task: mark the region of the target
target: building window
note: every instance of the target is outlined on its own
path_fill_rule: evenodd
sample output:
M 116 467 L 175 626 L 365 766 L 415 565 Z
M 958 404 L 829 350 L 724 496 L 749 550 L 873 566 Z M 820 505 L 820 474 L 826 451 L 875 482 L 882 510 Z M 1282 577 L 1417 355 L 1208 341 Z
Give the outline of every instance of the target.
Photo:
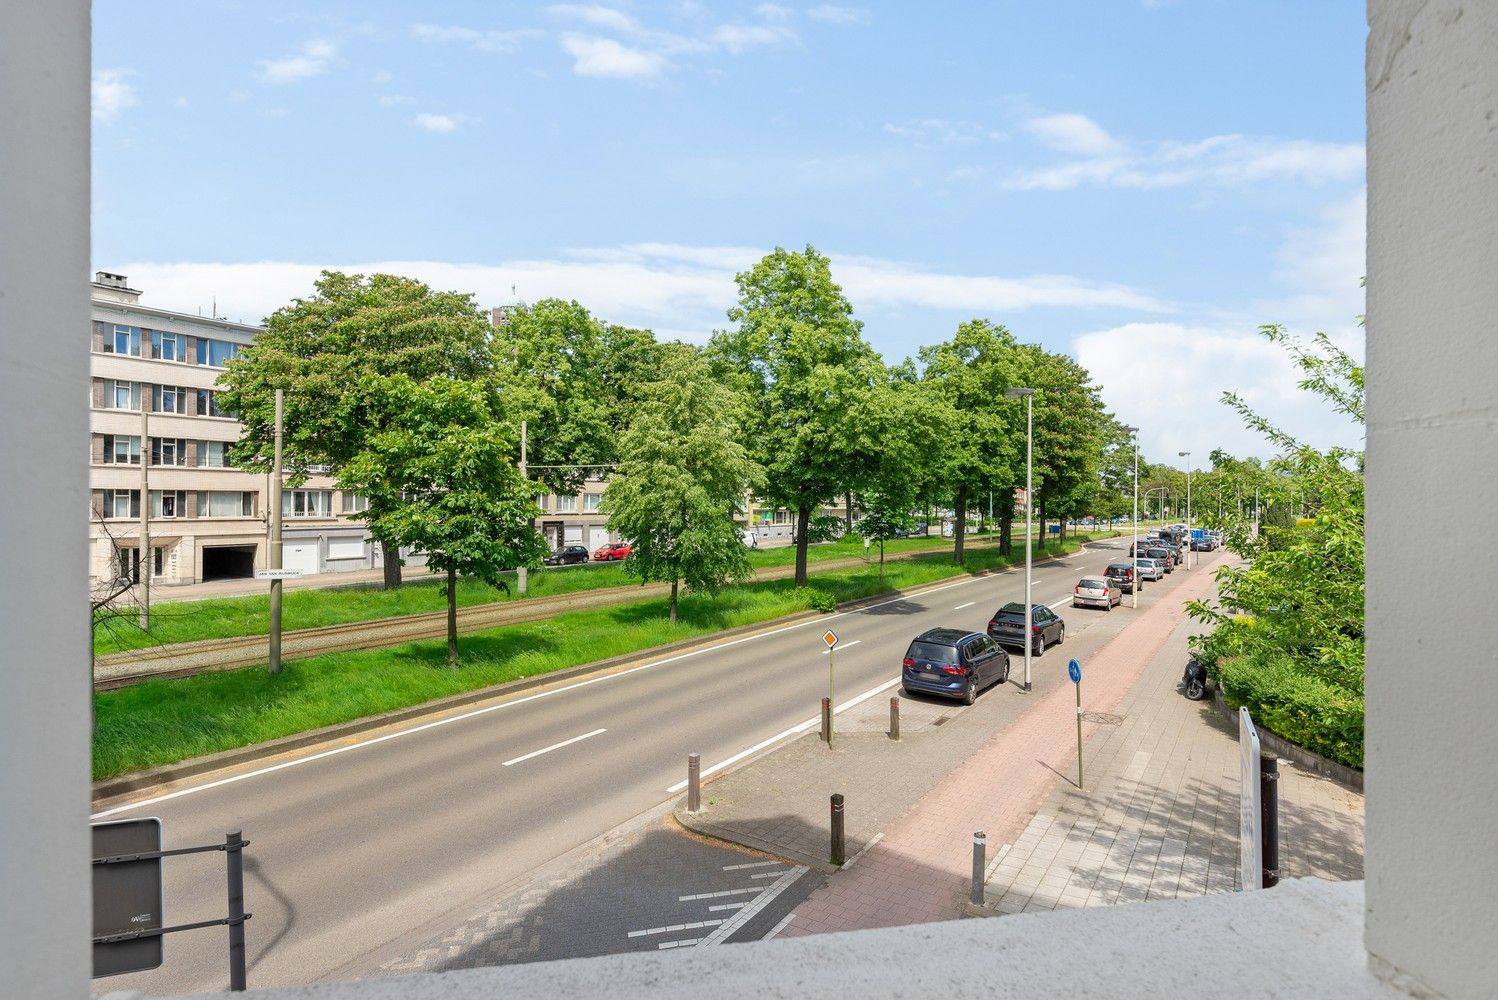
M 116 561 L 118 573 L 132 583 L 140 583 L 139 566 L 139 547 L 120 547 L 116 546 Z M 164 547 L 152 547 L 152 578 L 163 576 Z
M 140 383 L 136 382 L 117 380 L 104 380 L 104 405 L 108 408 L 139 410 L 140 406 Z
M 331 490 L 289 490 L 282 493 L 282 516 L 301 517 L 332 517 Z
M 574 495 L 558 495 L 556 510 L 559 513 L 577 513 L 577 497 Z
M 186 361 L 186 347 L 185 338 L 179 334 L 160 331 L 151 331 L 151 358 L 170 361 Z
M 185 414 L 188 391 L 185 387 L 164 385 L 152 385 L 152 408 L 154 412 Z
M 584 504 L 583 509 L 585 513 L 595 513 L 600 510 L 601 494 L 593 493 L 588 493 L 584 495 Z
M 104 518 L 139 518 L 139 490 L 109 490 L 104 491 Z
M 140 464 L 140 436 L 112 435 L 107 434 L 102 436 L 104 441 L 103 460 L 104 464 Z
M 232 342 L 203 338 L 198 341 L 197 364 L 225 367 L 228 361 L 237 356 L 241 349 L 241 345 Z
M 186 496 L 185 491 L 170 491 L 152 490 L 150 493 L 151 517 L 160 518 L 174 518 L 185 515 L 186 509 Z
M 114 325 L 112 337 L 105 337 L 105 352 L 134 356 L 141 356 L 141 328 L 124 325 Z
M 220 417 L 224 416 L 218 406 L 215 392 L 207 389 L 195 389 L 196 399 L 196 414 L 204 416 Z
M 247 517 L 254 515 L 254 491 L 198 491 L 197 496 L 197 517 Z
M 789 513 L 785 510 L 775 510 L 773 523 L 777 525 L 789 524 Z
M 221 468 L 228 467 L 229 444 L 221 441 L 199 441 L 197 451 L 197 463 L 200 467 Z
M 345 514 L 363 513 L 369 509 L 369 500 L 367 496 L 362 494 L 343 490 L 341 494 L 341 512 Z
M 180 466 L 185 465 L 186 457 L 186 443 L 185 439 L 160 438 L 151 438 L 151 465 Z

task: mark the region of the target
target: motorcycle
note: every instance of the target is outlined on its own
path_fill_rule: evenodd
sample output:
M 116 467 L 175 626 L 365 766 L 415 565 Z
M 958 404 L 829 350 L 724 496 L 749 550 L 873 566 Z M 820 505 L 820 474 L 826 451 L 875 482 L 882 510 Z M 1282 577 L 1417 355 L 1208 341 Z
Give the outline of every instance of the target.
M 1205 666 L 1199 662 L 1194 657 L 1188 660 L 1183 678 L 1183 692 L 1189 700 L 1197 701 L 1201 700 L 1206 696 L 1207 688 L 1207 672 Z

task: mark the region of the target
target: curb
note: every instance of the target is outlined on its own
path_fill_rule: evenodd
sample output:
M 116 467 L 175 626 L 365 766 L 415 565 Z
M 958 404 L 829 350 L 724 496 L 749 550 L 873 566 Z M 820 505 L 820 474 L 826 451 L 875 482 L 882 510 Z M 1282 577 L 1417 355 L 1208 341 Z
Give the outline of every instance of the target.
M 571 667 L 527 677 L 372 716 L 356 719 L 264 742 L 93 782 L 91 800 L 96 805 L 112 797 L 161 786 L 206 773 L 353 736 L 389 725 L 406 722 L 559 681 L 608 670 L 624 664 L 639 662 L 730 638 L 819 618 L 822 612 L 804 611 L 797 613 Z M 837 605 L 836 613 L 855 611 L 871 603 L 912 596 L 953 581 L 953 576 L 910 588 L 886 591 Z M 976 579 L 1013 571 L 1013 566 L 966 574 Z M 1035 563 L 1064 558 L 1078 553 L 1060 553 L 1034 559 Z M 829 863 L 800 859 L 800 863 L 820 868 Z M 696 832 L 716 836 L 685 824 Z M 754 848 L 780 854 L 762 846 Z
M 694 815 L 687 812 L 684 798 L 672 809 L 671 816 L 682 826 L 693 833 L 725 844 L 748 848 L 762 853 L 781 858 L 826 874 L 832 874 L 842 869 L 824 858 L 814 858 L 752 836 L 735 833 L 732 837 L 726 836 L 707 823 L 702 823 L 706 810 Z
M 1364 789 L 1364 772 L 1322 757 L 1309 750 L 1283 738 L 1256 723 L 1262 749 L 1269 751 L 1323 777 L 1362 793 Z M 1221 715 L 1236 723 L 1237 711 L 1229 706 L 1221 689 L 1214 686 L 1212 703 Z

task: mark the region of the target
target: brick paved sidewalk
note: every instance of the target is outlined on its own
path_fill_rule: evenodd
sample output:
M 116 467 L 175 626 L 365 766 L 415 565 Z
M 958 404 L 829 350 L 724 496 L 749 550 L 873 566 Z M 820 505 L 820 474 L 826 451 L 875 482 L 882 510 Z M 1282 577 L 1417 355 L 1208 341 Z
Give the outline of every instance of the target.
M 1075 770 L 1075 705 L 1070 684 L 1053 687 L 1017 719 L 1000 731 L 885 830 L 885 835 L 851 869 L 838 873 L 797 909 L 785 936 L 917 923 L 959 917 L 970 888 L 972 833 L 983 829 L 992 844 L 1016 842 L 1056 781 Z M 1211 593 L 1213 568 L 1228 558 L 1225 553 L 1201 565 L 1170 597 L 1141 613 L 1137 619 L 1085 662 L 1084 708 L 1094 713 L 1116 714 L 1137 681 L 1169 637 L 1185 619 L 1184 601 Z M 1091 736 L 1102 724 L 1090 721 L 1083 731 Z

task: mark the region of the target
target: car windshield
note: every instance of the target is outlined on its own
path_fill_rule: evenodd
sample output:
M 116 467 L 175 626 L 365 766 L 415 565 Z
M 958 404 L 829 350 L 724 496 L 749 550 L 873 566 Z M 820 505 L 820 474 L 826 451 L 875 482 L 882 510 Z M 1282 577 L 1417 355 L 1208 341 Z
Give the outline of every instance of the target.
M 908 654 L 910 658 L 929 662 L 942 663 L 957 663 L 957 649 L 953 647 L 918 641 L 913 643 Z
M 1087 589 L 1107 589 L 1107 584 L 1104 580 L 1096 578 L 1086 578 L 1079 581 L 1078 586 Z

